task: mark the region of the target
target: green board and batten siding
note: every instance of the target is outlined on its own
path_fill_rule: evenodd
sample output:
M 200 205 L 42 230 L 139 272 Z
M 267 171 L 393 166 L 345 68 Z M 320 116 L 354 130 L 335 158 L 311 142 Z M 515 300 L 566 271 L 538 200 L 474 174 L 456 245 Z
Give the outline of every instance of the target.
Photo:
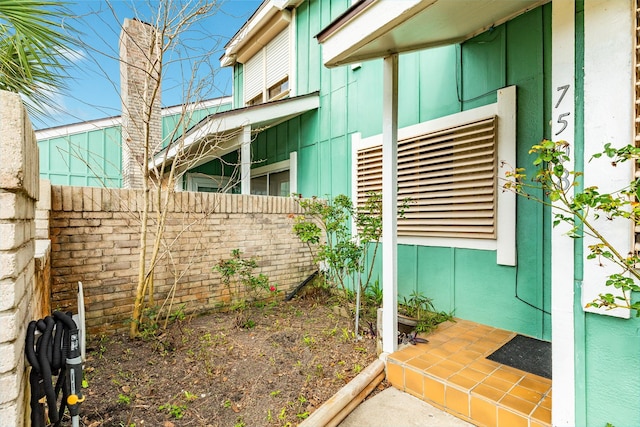
M 64 136 L 38 140 L 40 163 L 40 178 L 49 180 L 55 185 L 90 186 L 113 188 L 118 188 L 122 187 L 121 128 L 118 124 L 107 127 L 100 128 Z
M 38 139 L 40 162 L 40 178 L 49 180 L 55 185 L 90 186 L 113 188 L 121 188 L 122 181 L 121 125 L 117 124 L 104 125 L 98 122 L 95 127 L 75 133 L 73 129 L 75 125 L 70 125 L 68 130 L 69 135 L 47 138 Z M 189 122 L 191 126 L 210 114 L 231 109 L 231 102 L 197 110 L 189 114 Z M 164 115 L 162 119 L 163 139 L 168 140 L 169 136 L 176 134 L 175 129 L 178 125 L 181 113 Z M 185 127 L 179 126 L 180 131 Z
M 496 89 L 511 85 L 518 86 L 518 164 L 530 164 L 529 147 L 547 135 L 549 112 L 544 109 L 550 86 L 543 76 L 550 75 L 550 4 L 534 10 L 460 45 L 427 50 L 399 56 L 399 126 L 406 126 L 494 102 Z M 548 223 L 548 213 L 536 203 L 519 200 L 517 209 L 518 267 L 497 266 L 495 251 L 400 245 L 398 259 L 400 296 L 408 295 L 415 289 L 433 298 L 437 308 L 453 312 L 459 317 L 550 340 L 550 313 L 549 247 L 545 245 L 543 224 Z M 320 64 L 321 52 L 314 36 L 348 5 L 348 1 L 308 1 L 296 9 L 297 53 L 297 94 L 303 94 L 320 90 L 320 109 L 296 119 L 298 149 L 298 189 L 304 196 L 350 194 L 351 182 L 351 133 L 359 132 L 365 137 L 380 133 L 382 113 L 382 60 L 367 61 L 359 65 L 327 69 Z

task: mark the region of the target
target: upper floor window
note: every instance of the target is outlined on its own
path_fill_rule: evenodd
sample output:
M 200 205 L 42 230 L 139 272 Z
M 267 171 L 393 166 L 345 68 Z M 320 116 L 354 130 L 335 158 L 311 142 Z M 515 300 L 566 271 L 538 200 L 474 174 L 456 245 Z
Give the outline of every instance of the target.
M 244 103 L 248 106 L 278 99 L 285 97 L 289 92 L 290 60 L 289 49 L 290 51 L 289 30 L 288 26 L 244 63 Z

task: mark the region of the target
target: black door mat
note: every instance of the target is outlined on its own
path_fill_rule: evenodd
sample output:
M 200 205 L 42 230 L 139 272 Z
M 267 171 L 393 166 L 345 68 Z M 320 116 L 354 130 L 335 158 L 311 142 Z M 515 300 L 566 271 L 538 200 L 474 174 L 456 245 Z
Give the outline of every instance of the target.
M 493 361 L 516 368 L 520 370 L 551 379 L 552 355 L 551 343 L 517 334 L 516 336 L 493 353 L 485 358 Z

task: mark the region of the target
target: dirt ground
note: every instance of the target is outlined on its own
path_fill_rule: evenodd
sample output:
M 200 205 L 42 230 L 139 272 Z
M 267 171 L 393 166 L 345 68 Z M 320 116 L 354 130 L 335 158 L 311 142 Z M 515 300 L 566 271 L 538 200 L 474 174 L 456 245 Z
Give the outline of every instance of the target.
M 137 426 L 234 426 L 295 426 L 304 419 L 376 358 L 375 340 L 368 334 L 358 341 L 354 341 L 353 320 L 337 315 L 324 298 L 307 292 L 306 296 L 297 297 L 288 302 L 281 301 L 242 310 L 184 319 L 173 324 L 156 338 L 132 341 L 123 336 L 100 337 L 89 342 L 87 351 L 85 401 L 80 407 L 83 426 Z

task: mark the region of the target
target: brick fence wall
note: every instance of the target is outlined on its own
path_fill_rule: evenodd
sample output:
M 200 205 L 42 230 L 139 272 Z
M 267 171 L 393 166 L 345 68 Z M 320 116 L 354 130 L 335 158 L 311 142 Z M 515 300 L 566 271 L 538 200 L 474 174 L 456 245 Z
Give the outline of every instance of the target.
M 42 302 L 36 289 L 34 252 L 35 254 L 35 209 L 39 191 L 38 174 L 38 151 L 35 135 L 19 94 L 0 91 L 0 320 L 3 326 L 0 335 L 0 426 L 23 426 L 28 412 L 27 371 L 24 354 L 26 329 L 28 322 L 41 314 Z
M 259 265 L 254 274 L 263 273 L 282 291 L 289 291 L 316 269 L 309 252 L 291 231 L 294 214 L 301 212 L 297 202 L 290 198 L 204 193 L 178 192 L 170 201 L 163 243 L 171 247 L 158 264 L 154 280 L 156 304 L 162 304 L 176 282 L 174 307 L 184 304 L 187 312 L 210 310 L 230 301 L 231 295 L 218 274 L 211 269 L 221 259 L 228 259 L 233 249 L 240 249 L 246 257 L 254 257 Z M 131 315 L 138 272 L 140 208 L 142 194 L 141 190 L 122 190 L 80 187 L 53 186 L 51 190 L 52 292 L 53 309 L 70 309 L 75 312 L 77 282 L 82 280 L 85 292 L 87 329 L 90 334 L 125 330 Z M 153 238 L 149 235 L 150 246 Z

